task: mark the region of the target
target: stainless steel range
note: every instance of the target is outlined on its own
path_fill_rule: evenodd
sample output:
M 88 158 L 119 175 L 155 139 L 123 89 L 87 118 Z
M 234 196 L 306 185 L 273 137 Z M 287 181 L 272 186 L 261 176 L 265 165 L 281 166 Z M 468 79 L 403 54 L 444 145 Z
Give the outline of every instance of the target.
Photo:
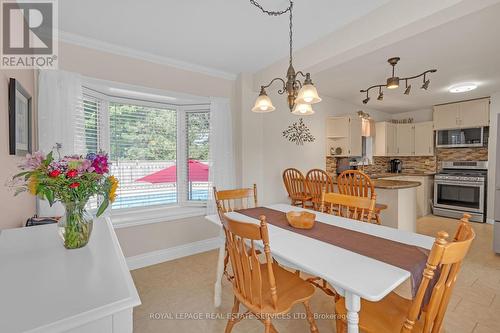
M 486 204 L 487 169 L 488 165 L 488 161 L 456 161 L 452 162 L 442 162 L 442 171 L 435 175 L 434 182 L 434 215 L 456 218 L 461 218 L 464 212 L 468 213 L 472 216 L 471 221 L 481 222 L 485 222 Z

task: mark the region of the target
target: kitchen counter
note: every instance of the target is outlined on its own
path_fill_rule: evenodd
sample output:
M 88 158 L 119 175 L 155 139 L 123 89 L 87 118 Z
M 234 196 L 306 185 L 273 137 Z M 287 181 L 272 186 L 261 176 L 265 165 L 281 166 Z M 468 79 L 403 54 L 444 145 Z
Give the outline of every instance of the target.
M 433 176 L 437 173 L 435 172 L 425 172 L 409 171 L 405 171 L 401 173 L 391 173 L 389 172 L 368 174 L 372 179 L 385 178 L 395 177 L 404 176 L 416 176 L 418 177 L 423 176 L 421 177 L 429 176 Z
M 409 181 L 397 180 L 378 178 L 372 178 L 372 181 L 375 187 L 375 188 L 384 189 L 394 190 L 411 188 L 413 187 L 417 187 L 421 185 L 421 183 L 417 181 Z M 333 178 L 333 183 L 336 184 L 337 182 L 336 178 Z M 394 177 L 394 174 L 390 174 L 393 175 Z

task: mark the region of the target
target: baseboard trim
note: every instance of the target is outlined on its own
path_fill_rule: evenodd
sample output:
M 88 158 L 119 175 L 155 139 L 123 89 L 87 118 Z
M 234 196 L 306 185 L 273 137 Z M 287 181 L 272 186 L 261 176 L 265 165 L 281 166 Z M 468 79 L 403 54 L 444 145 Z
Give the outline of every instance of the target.
M 129 270 L 133 270 L 184 257 L 208 251 L 218 248 L 221 242 L 219 237 L 212 238 L 185 244 L 165 249 L 154 251 L 126 258 Z
M 487 218 L 486 221 L 486 223 L 491 224 L 493 225 L 495 222 L 495 220 L 491 218 Z

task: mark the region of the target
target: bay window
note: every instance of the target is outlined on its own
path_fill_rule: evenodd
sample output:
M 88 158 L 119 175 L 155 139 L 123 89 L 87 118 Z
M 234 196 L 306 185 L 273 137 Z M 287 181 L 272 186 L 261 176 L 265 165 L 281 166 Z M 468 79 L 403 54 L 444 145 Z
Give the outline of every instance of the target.
M 183 206 L 205 206 L 210 188 L 208 177 L 209 159 L 209 124 L 210 116 L 208 104 L 185 105 L 173 105 L 121 97 L 117 98 L 85 90 L 82 117 L 77 122 L 78 152 L 82 154 L 102 150 L 108 153 L 111 164 L 110 171 L 120 182 L 117 198 L 112 206 L 112 210 L 149 209 Z

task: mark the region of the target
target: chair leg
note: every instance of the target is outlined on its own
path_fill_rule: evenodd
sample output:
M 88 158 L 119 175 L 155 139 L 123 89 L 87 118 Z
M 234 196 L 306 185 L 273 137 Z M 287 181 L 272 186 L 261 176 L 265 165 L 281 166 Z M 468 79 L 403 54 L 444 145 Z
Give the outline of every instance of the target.
M 343 319 L 337 318 L 336 319 L 336 333 L 345 333 L 347 332 L 347 328 L 345 322 L 341 320 Z
M 380 216 L 377 212 L 375 215 L 375 218 L 376 224 L 381 225 Z
M 265 328 L 265 333 L 270 333 L 271 331 L 271 327 L 272 325 L 271 320 L 270 318 L 266 318 L 264 322 Z
M 232 309 L 231 316 L 228 321 L 226 326 L 225 333 L 230 333 L 237 319 L 236 317 L 239 312 L 239 306 L 240 302 L 235 296 L 234 298 L 234 304 Z
M 313 333 L 317 333 L 319 332 L 315 322 L 314 317 L 309 304 L 309 301 L 306 301 L 303 303 L 306 311 L 307 319 L 309 323 L 310 327 L 310 331 Z

